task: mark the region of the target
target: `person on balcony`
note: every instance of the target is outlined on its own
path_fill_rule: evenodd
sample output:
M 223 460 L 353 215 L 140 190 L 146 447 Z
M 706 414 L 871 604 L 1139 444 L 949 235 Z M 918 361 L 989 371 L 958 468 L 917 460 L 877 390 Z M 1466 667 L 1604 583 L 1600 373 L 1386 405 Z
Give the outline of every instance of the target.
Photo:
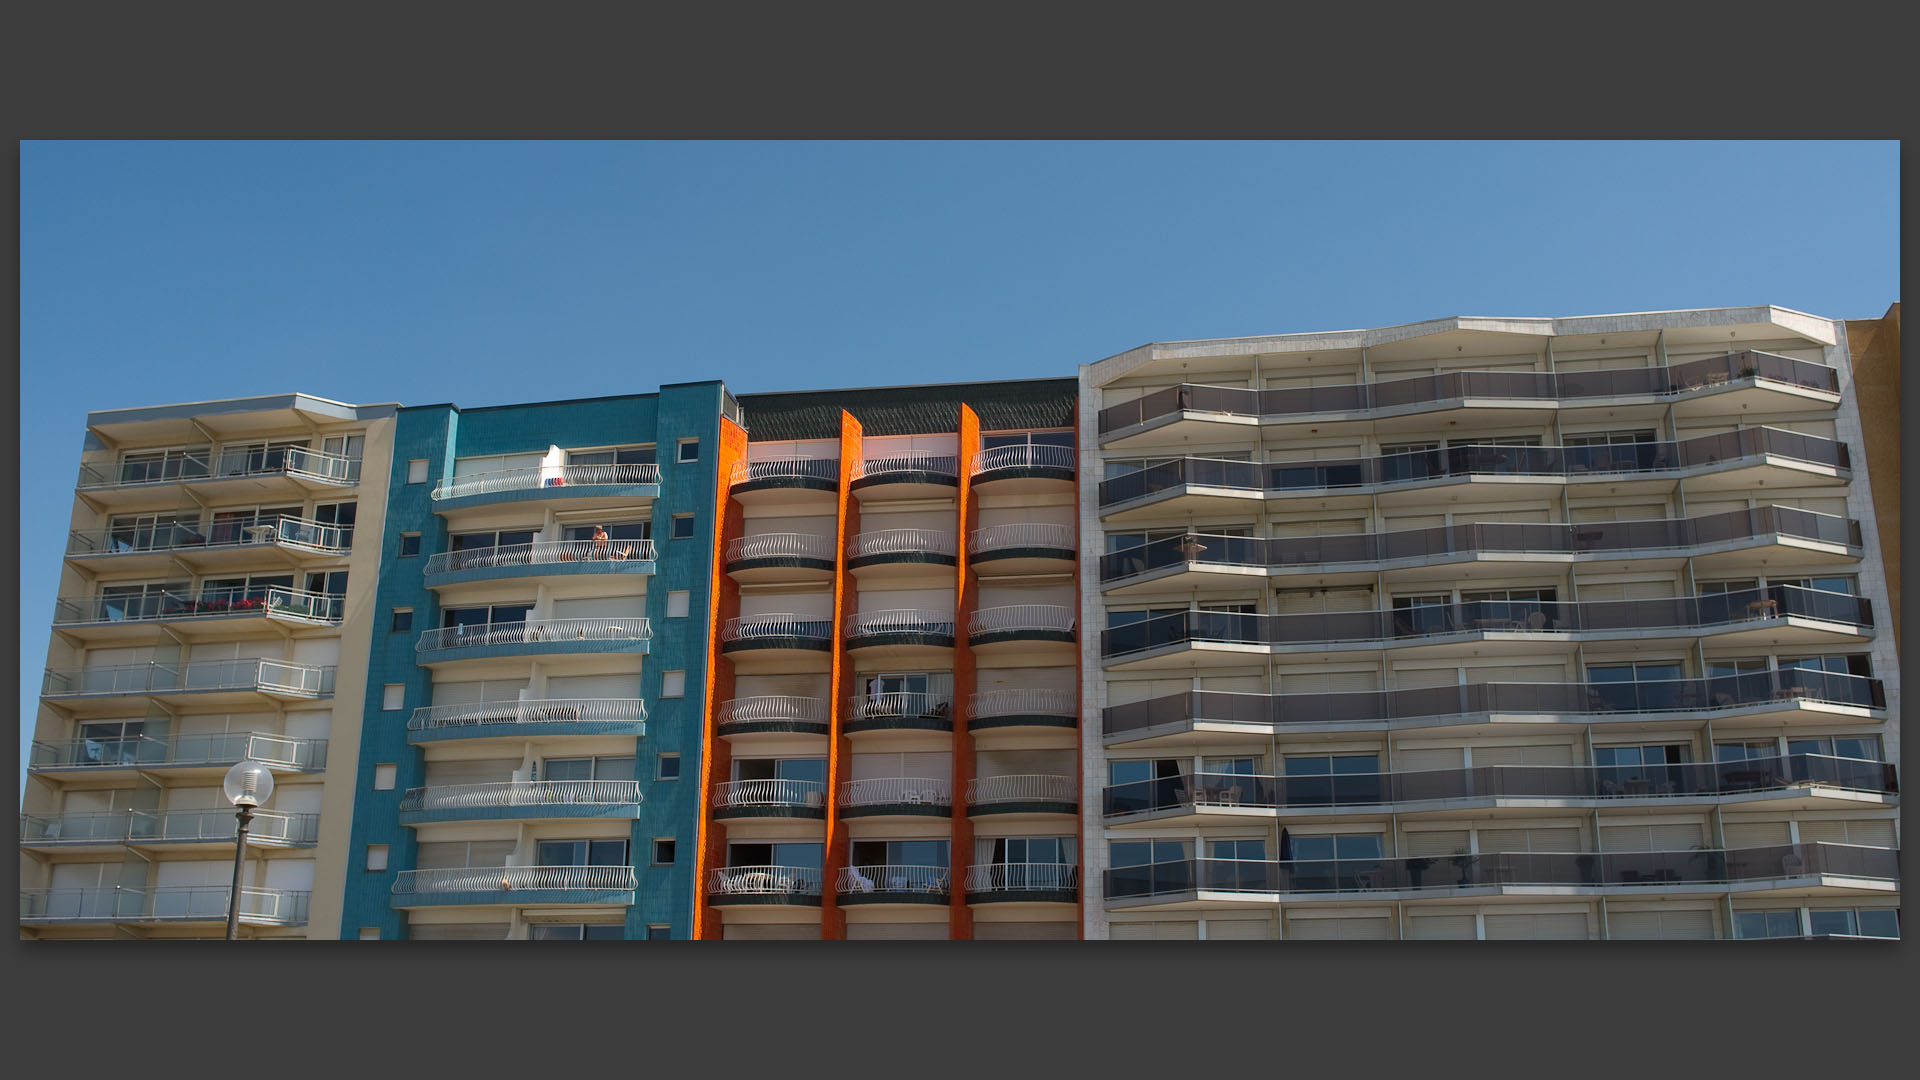
M 595 559 L 604 559 L 608 557 L 608 547 L 609 535 L 603 525 L 596 525 L 591 538 L 593 543 L 593 555 Z

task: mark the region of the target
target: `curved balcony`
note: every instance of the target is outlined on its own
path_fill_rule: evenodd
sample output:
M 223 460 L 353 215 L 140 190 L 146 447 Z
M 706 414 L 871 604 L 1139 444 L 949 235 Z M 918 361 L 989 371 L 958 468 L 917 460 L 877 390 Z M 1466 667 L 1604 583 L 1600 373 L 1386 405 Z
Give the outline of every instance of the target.
M 712 816 L 716 819 L 789 818 L 825 820 L 826 785 L 822 782 L 778 779 L 755 779 L 719 783 L 714 786 L 712 797 Z
M 717 867 L 709 872 L 707 884 L 709 905 L 768 906 L 798 906 L 819 907 L 824 875 L 819 867 L 767 866 Z
M 970 731 L 1007 727 L 1073 728 L 1077 726 L 1079 707 L 1078 695 L 1072 690 L 1044 689 L 1005 689 L 976 693 L 970 696 L 967 707 Z
M 655 571 L 655 548 L 652 540 L 577 540 L 540 542 L 443 552 L 430 556 L 423 569 L 424 582 L 430 589 L 469 582 L 575 575 L 650 574 Z
M 888 655 L 934 659 L 952 649 L 955 630 L 953 612 L 921 609 L 889 609 L 863 612 L 848 617 L 845 626 L 845 646 L 848 650 L 867 649 L 888 649 Z
M 638 880 L 631 866 L 500 866 L 400 871 L 391 889 L 390 904 L 395 910 L 434 906 L 537 906 L 559 905 L 632 906 Z
M 968 866 L 965 885 L 967 903 L 972 904 L 1013 902 L 1018 903 L 1075 903 L 1078 897 L 1078 865 L 1063 863 L 997 863 Z
M 840 817 L 844 819 L 863 817 L 950 817 L 952 808 L 951 783 L 945 778 L 905 777 L 885 777 L 846 781 L 841 784 L 839 794 Z
M 1575 683 L 1484 683 L 1395 690 L 1267 695 L 1202 691 L 1176 694 L 1104 709 L 1103 733 L 1108 746 L 1211 732 L 1228 740 L 1273 734 L 1336 730 L 1404 729 L 1439 726 L 1443 722 L 1487 723 L 1506 720 L 1633 723 L 1692 720 L 1793 711 L 1795 725 L 1822 721 L 1856 723 L 1886 708 L 1885 691 L 1878 679 L 1797 668 L 1781 669 L 1699 679 Z
M 968 550 L 971 562 L 976 565 L 991 564 L 992 572 L 1013 574 L 1061 572 L 1074 562 L 1077 554 L 1076 531 L 1074 525 L 1039 522 L 1024 522 L 990 526 L 975 530 L 969 537 Z
M 20 847 L 43 850 L 102 845 L 183 847 L 208 844 L 230 851 L 235 843 L 237 820 L 233 808 L 210 809 L 133 810 L 106 812 L 75 812 L 46 815 L 22 815 L 20 821 Z M 317 841 L 319 815 L 314 813 L 286 813 L 270 810 L 257 810 L 250 821 L 248 844 L 274 848 L 313 847 Z
M 733 538 L 727 542 L 725 571 L 739 581 L 826 580 L 833 575 L 836 565 L 833 537 L 814 534 L 781 532 L 756 534 Z
M 97 642 L 151 638 L 153 625 L 168 624 L 187 634 L 208 628 L 220 633 L 267 630 L 269 623 L 298 627 L 338 627 L 343 621 L 345 597 L 275 586 L 255 588 L 241 587 L 193 590 L 187 587 L 134 597 L 58 597 L 53 626 L 74 637 Z
M 1071 489 L 1077 474 L 1077 455 L 1073 447 L 1038 444 L 1017 444 L 982 449 L 974 458 L 972 484 L 983 487 L 991 484 L 994 493 L 1025 493 Z
M 835 886 L 839 906 L 874 904 L 923 904 L 946 905 L 949 901 L 951 872 L 948 867 L 891 865 L 844 866 L 836 877 Z
M 1744 849 L 1630 852 L 1500 853 L 1412 858 L 1268 861 L 1193 859 L 1107 870 L 1106 895 L 1110 902 L 1169 897 L 1192 899 L 1203 893 L 1262 895 L 1269 904 L 1275 895 L 1370 893 L 1382 899 L 1445 890 L 1481 889 L 1497 893 L 1509 886 L 1566 888 L 1578 895 L 1603 892 L 1636 895 L 1656 886 L 1663 893 L 1741 893 L 1819 887 L 1884 894 L 1898 888 L 1898 850 L 1822 843 Z
M 776 501 L 798 492 L 837 493 L 839 485 L 839 460 L 835 458 L 818 459 L 779 459 L 736 462 L 731 470 L 729 490 L 733 496 L 745 505 L 757 501 Z
M 850 540 L 848 546 L 848 569 L 863 580 L 925 574 L 924 566 L 954 567 L 957 562 L 956 538 L 952 532 L 932 529 L 891 529 L 860 533 Z
M 270 733 L 246 732 L 173 735 L 169 737 L 130 736 L 102 739 L 35 740 L 29 751 L 28 766 L 33 772 L 84 771 L 89 775 L 154 770 L 221 772 L 245 759 L 260 762 L 276 772 L 313 772 L 325 769 L 328 745 L 326 738 L 296 738 Z
M 825 736 L 830 733 L 829 703 L 827 699 L 790 695 L 758 695 L 722 701 L 716 708 L 716 732 L 723 737 L 762 735 L 804 734 Z
M 70 531 L 66 552 L 68 558 L 87 561 L 110 559 L 114 572 L 172 568 L 176 560 L 203 571 L 236 570 L 252 567 L 284 567 L 290 560 L 298 564 L 345 557 L 351 554 L 352 528 L 282 515 L 213 523 L 210 527 L 182 524 L 125 526 L 99 531 Z
M 884 693 L 850 696 L 848 703 L 848 713 L 842 729 L 849 735 L 883 730 L 908 730 L 949 732 L 953 730 L 950 698 L 945 695 L 918 693 Z
M 772 659 L 798 659 L 832 652 L 832 626 L 831 618 L 791 613 L 776 613 L 731 618 L 722 627 L 722 652 L 731 655 L 749 652 Z
M 1408 814 L 1423 809 L 1453 810 L 1507 805 L 1597 808 L 1627 805 L 1766 801 L 1820 806 L 1822 792 L 1878 796 L 1864 801 L 1881 805 L 1898 792 L 1894 765 L 1884 762 L 1805 754 L 1769 758 L 1648 766 L 1496 766 L 1405 772 L 1291 776 L 1198 773 L 1105 787 L 1103 812 L 1109 821 L 1146 816 L 1157 823 L 1171 817 L 1227 812 L 1235 816 L 1324 816 L 1349 807 Z
M 42 697 L 67 703 L 71 709 L 86 711 L 90 703 L 124 710 L 126 697 L 149 697 L 168 703 L 236 704 L 278 700 L 316 700 L 332 697 L 336 667 L 251 658 L 171 664 L 150 663 L 75 669 L 47 669 L 44 675 Z
M 1176 651 L 1219 649 L 1228 652 L 1316 653 L 1422 648 L 1444 656 L 1479 641 L 1510 639 L 1582 641 L 1715 639 L 1722 643 L 1823 645 L 1861 642 L 1875 635 L 1870 601 L 1854 595 L 1790 586 L 1770 586 L 1760 589 L 1659 599 L 1573 603 L 1538 601 L 1483 601 L 1383 610 L 1302 614 L 1262 615 L 1196 611 L 1178 612 L 1102 631 L 1102 656 L 1121 663 Z
M 981 608 L 972 613 L 969 619 L 969 644 L 977 652 L 997 654 L 1029 651 L 1034 643 L 1046 642 L 1072 644 L 1076 641 L 1074 609 L 1063 605 L 1022 604 Z
M 228 917 L 231 894 L 229 885 L 210 886 L 168 886 L 139 888 L 117 887 L 20 890 L 20 921 L 35 923 L 194 923 L 223 924 Z M 237 922 L 242 925 L 284 927 L 306 926 L 311 891 L 255 889 L 242 887 Z
M 958 486 L 958 457 L 952 454 L 911 453 L 863 460 L 853 466 L 849 489 L 857 496 L 864 498 L 871 495 L 893 498 L 935 498 L 951 494 Z
M 1078 806 L 1076 778 L 1071 776 L 1039 774 L 1013 774 L 969 779 L 966 796 L 969 817 L 1001 814 L 1031 815 L 1036 814 L 1075 814 Z
M 658 497 L 661 475 L 657 463 L 540 466 L 443 479 L 432 488 L 431 497 L 435 512 L 442 513 L 485 505 L 534 500 L 566 500 L 571 508 L 589 508 Z
M 642 798 L 638 781 L 586 780 L 524 781 L 423 787 L 406 790 L 399 807 L 399 821 L 403 826 L 456 821 L 592 819 L 637 819 Z
M 468 660 L 561 654 L 604 653 L 648 653 L 652 631 L 645 617 L 551 619 L 483 625 L 447 627 L 424 632 L 416 642 L 417 661 L 424 665 Z
M 502 738 L 527 739 L 574 735 L 639 737 L 645 734 L 646 709 L 638 698 L 611 699 L 532 699 L 417 707 L 407 723 L 408 742 L 415 745 L 440 741 Z

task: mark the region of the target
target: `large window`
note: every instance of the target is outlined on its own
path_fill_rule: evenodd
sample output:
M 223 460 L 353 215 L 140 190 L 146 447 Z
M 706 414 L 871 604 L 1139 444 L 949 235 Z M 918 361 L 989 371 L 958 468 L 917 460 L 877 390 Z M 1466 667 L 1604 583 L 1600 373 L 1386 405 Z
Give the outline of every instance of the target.
M 599 757 L 549 758 L 542 763 L 542 779 L 552 781 L 593 780 L 630 781 L 635 779 L 635 755 Z
M 532 609 L 532 604 L 515 604 L 443 609 L 442 628 L 457 628 L 456 638 L 477 637 L 483 636 L 490 628 L 525 623 Z
M 1789 938 L 1801 936 L 1799 909 L 1774 909 L 1736 912 L 1734 916 L 1734 937 L 1738 939 Z
M 1851 908 L 1830 910 L 1812 910 L 1808 912 L 1809 933 L 1813 935 L 1841 935 L 1886 938 L 1899 938 L 1897 908 Z
M 303 507 L 298 505 L 222 509 L 213 512 L 205 541 L 210 545 L 234 544 L 265 540 L 268 528 L 275 528 L 282 517 L 301 519 Z
M 1856 736 L 1852 737 L 1815 737 L 1789 738 L 1787 742 L 1787 753 L 1791 755 L 1810 754 L 1873 761 L 1884 760 L 1880 737 L 1874 736 Z
M 772 866 L 817 869 L 821 867 L 823 845 L 817 842 L 763 842 L 759 843 L 729 843 L 727 863 L 729 867 Z
M 553 867 L 592 866 L 629 866 L 629 841 L 625 839 L 607 840 L 544 840 L 537 843 L 536 853 L 537 865 Z
M 534 940 L 624 940 L 624 924 L 532 924 L 529 928 L 529 939 Z
M 1286 805 L 1333 805 L 1380 802 L 1379 755 L 1373 753 L 1331 755 L 1287 755 L 1283 761 L 1284 794 Z
M 131 484 L 208 476 L 210 447 L 195 447 L 131 452 L 125 454 L 120 464 L 119 483 Z
M 1029 445 L 1059 446 L 1072 448 L 1075 442 L 1074 433 L 1068 429 L 1057 431 L 1028 431 L 983 433 L 982 438 L 983 449 L 1004 446 Z

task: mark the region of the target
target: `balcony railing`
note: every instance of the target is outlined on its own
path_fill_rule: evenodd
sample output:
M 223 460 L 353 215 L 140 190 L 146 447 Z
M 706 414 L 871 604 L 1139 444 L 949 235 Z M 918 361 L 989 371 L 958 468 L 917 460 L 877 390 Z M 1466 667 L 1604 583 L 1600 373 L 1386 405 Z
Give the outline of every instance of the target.
M 212 550 L 270 544 L 328 555 L 346 554 L 351 548 L 351 528 L 282 515 L 215 522 L 203 529 L 197 524 L 182 523 L 124 526 L 94 532 L 70 531 L 66 554 L 78 556 L 124 554 L 192 550 Z
M 1190 641 L 1267 645 L 1388 641 L 1467 632 L 1578 633 L 1621 631 L 1689 630 L 1790 617 L 1868 628 L 1874 623 L 1868 599 L 1850 594 L 1779 585 L 1725 593 L 1655 599 L 1574 603 L 1535 600 L 1487 601 L 1363 611 L 1268 615 L 1197 611 L 1175 612 L 1103 631 L 1103 655 L 1110 657 Z
M 949 867 L 882 864 L 843 867 L 838 873 L 835 884 L 837 893 L 844 896 L 878 893 L 909 894 L 946 894 L 950 887 L 951 872 Z
M 1070 776 L 1039 774 L 1010 774 L 969 779 L 967 790 L 967 804 L 973 806 L 1013 803 L 1053 803 L 1072 804 L 1077 802 L 1076 778 Z
M 528 726 L 532 730 L 544 724 L 633 724 L 646 720 L 646 710 L 641 700 L 630 698 L 610 699 L 537 699 L 471 703 L 415 708 L 406 727 L 411 731 L 439 731 L 499 725 Z M 538 732 L 529 730 L 530 737 Z
M 591 892 L 630 892 L 638 886 L 634 868 L 630 866 L 495 866 L 399 871 L 390 893 L 397 898 L 454 894 L 503 894 L 484 898 L 491 902 L 512 902 L 512 893 Z
M 1077 889 L 1079 872 L 1078 865 L 1065 863 L 993 863 L 968 866 L 965 887 L 968 892 L 1063 892 Z
M 557 781 L 522 781 L 421 787 L 406 790 L 399 806 L 401 812 L 425 812 L 504 808 L 527 808 L 551 806 L 601 806 L 614 807 L 637 806 L 642 800 L 638 781 L 593 780 L 561 780 Z
M 1780 536 L 1855 547 L 1862 543 L 1859 521 L 1785 507 L 1769 506 L 1693 518 L 1581 523 L 1475 523 L 1378 533 L 1262 538 L 1192 534 L 1170 537 L 1103 555 L 1100 566 L 1102 582 L 1116 581 L 1166 567 L 1187 564 L 1264 567 L 1282 567 L 1427 559 L 1461 553 L 1585 554 L 1607 552 L 1666 552 L 1759 537 Z
M 117 464 L 81 465 L 76 487 L 83 490 L 97 488 L 173 483 L 207 478 L 211 474 L 212 448 L 210 444 L 169 452 L 162 460 L 146 460 L 122 461 Z
M 236 814 L 231 808 L 211 809 L 132 810 L 107 812 L 78 812 L 49 815 L 21 815 L 20 838 L 21 844 L 78 844 L 210 841 L 232 843 L 236 833 Z M 250 821 L 249 842 L 291 846 L 311 845 L 317 841 L 319 814 L 257 810 Z
M 710 871 L 707 887 L 710 894 L 727 895 L 789 895 L 819 897 L 822 890 L 822 870 L 817 867 L 749 865 L 718 868 Z
M 729 563 L 769 558 L 804 558 L 832 563 L 835 558 L 834 537 L 806 533 L 761 533 L 733 538 L 728 541 L 726 557 Z
M 981 608 L 970 614 L 968 632 L 972 635 L 986 635 L 1027 631 L 1065 633 L 1071 633 L 1075 625 L 1075 609 L 1061 605 L 1020 604 Z
M 659 466 L 653 463 L 638 464 L 599 464 L 543 466 L 476 474 L 440 480 L 431 493 L 431 499 L 438 500 L 542 488 L 619 485 L 657 485 L 660 481 Z
M 292 696 L 319 697 L 332 695 L 336 667 L 265 659 L 241 659 L 166 665 L 157 662 L 76 669 L 46 669 L 42 694 L 51 697 L 84 696 L 115 696 L 251 690 Z
M 1247 389 L 1189 384 L 1164 389 L 1102 410 L 1098 421 L 1101 435 L 1185 411 L 1261 417 L 1360 411 L 1466 398 L 1544 400 L 1672 394 L 1751 377 L 1829 393 L 1839 393 L 1837 373 L 1832 367 L 1760 352 L 1745 351 L 1667 367 L 1648 367 L 1569 373 L 1461 371 L 1386 381 L 1306 388 Z
M 1265 893 L 1311 893 L 1435 889 L 1513 884 L 1518 885 L 1624 886 L 1689 884 L 1720 885 L 1736 882 L 1822 875 L 1891 882 L 1898 880 L 1898 850 L 1822 843 L 1744 849 L 1634 852 L 1494 853 L 1400 859 L 1357 859 L 1268 861 L 1191 859 L 1107 870 L 1106 896 L 1116 899 L 1200 890 Z
M 56 599 L 55 625 L 80 625 L 125 622 L 141 622 L 258 614 L 335 626 L 343 619 L 344 597 L 275 586 L 241 587 L 194 590 L 187 588 L 129 597 L 64 597 Z
M 1479 683 L 1408 689 L 1267 695 L 1205 691 L 1181 693 L 1104 709 L 1103 730 L 1110 737 L 1196 721 L 1252 725 L 1365 723 L 1495 713 L 1534 715 L 1627 715 L 1724 709 L 1773 703 L 1802 702 L 1866 708 L 1886 708 L 1885 690 L 1879 679 L 1799 668 L 1779 669 L 1697 679 L 1555 683 Z
M 854 695 L 849 698 L 849 719 L 855 721 L 910 717 L 948 717 L 952 699 L 949 694 L 917 693 L 898 692 L 862 695 Z
M 753 779 L 719 783 L 714 786 L 712 805 L 716 809 L 759 807 L 824 809 L 826 784 L 818 781 L 779 779 Z
M 1076 550 L 1075 527 L 1069 524 L 1037 522 L 1025 522 L 989 526 L 974 531 L 969 538 L 968 552 L 976 555 L 1004 551 L 1027 550 L 1064 551 L 1071 553 Z
M 827 699 L 792 695 L 758 695 L 724 701 L 716 709 L 716 724 L 723 728 L 730 725 L 784 721 L 800 721 L 823 725 L 829 723 Z
M 910 634 L 951 637 L 955 631 L 952 611 L 916 609 L 889 609 L 859 613 L 847 618 L 845 629 L 847 638 L 871 637 L 898 634 Z
M 975 693 L 970 696 L 967 708 L 967 717 L 974 719 L 1024 715 L 1077 717 L 1080 709 L 1077 694 L 1071 690 L 1049 689 L 1007 689 Z
M 1104 814 L 1115 816 L 1200 806 L 1218 806 L 1275 809 L 1397 804 L 1432 800 L 1509 797 L 1586 799 L 1715 796 L 1804 787 L 1886 794 L 1898 792 L 1894 766 L 1884 762 L 1806 754 L 1767 758 L 1648 766 L 1482 766 L 1462 769 L 1296 776 L 1201 773 L 1108 786 L 1104 792 Z
M 952 806 L 951 781 L 946 778 L 902 777 L 885 777 L 846 781 L 840 785 L 839 805 L 846 808 L 909 805 Z
M 952 454 L 924 453 L 910 453 L 863 460 L 855 464 L 852 471 L 852 480 L 902 474 L 928 474 L 958 479 L 958 458 Z
M 425 562 L 424 573 L 428 576 L 467 570 L 573 563 L 606 563 L 630 561 L 651 561 L 656 557 L 653 540 L 583 540 L 543 542 L 482 548 L 436 553 Z
M 802 459 L 795 458 L 735 462 L 730 473 L 730 483 L 735 486 L 762 481 L 823 481 L 829 484 L 837 484 L 839 468 L 838 458 Z
M 144 888 L 103 887 L 20 890 L 20 918 L 24 921 L 225 921 L 229 911 L 230 885 L 210 886 L 168 886 Z M 298 926 L 306 924 L 311 892 L 241 888 L 238 921 L 248 924 Z
M 722 626 L 722 640 L 726 642 L 747 642 L 770 639 L 796 639 L 811 642 L 828 643 L 832 637 L 832 619 L 796 613 L 773 613 L 732 618 Z
M 416 652 L 495 646 L 587 641 L 606 642 L 634 642 L 651 640 L 649 620 L 643 617 L 583 618 L 528 620 L 522 622 L 446 627 L 423 633 L 416 644 Z
M 998 470 L 1040 468 L 1075 470 L 1077 466 L 1076 454 L 1072 447 L 1037 444 L 1017 444 L 983 449 L 975 458 L 973 471 L 976 476 Z
M 230 732 L 176 735 L 169 738 L 127 736 L 112 738 L 35 741 L 30 749 L 29 768 L 102 767 L 139 767 L 225 765 L 251 760 L 278 767 L 307 771 L 324 768 L 329 740 L 322 738 L 296 738 L 270 733 Z
M 848 556 L 854 559 L 876 556 L 900 554 L 930 554 L 952 556 L 956 555 L 956 539 L 952 532 L 930 529 L 892 529 L 859 533 L 848 542 Z

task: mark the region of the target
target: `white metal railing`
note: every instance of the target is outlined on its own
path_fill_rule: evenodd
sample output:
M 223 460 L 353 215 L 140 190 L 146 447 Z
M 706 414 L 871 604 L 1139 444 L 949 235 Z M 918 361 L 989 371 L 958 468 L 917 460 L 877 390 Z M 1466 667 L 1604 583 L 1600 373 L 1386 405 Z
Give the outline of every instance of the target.
M 821 868 L 765 865 L 745 865 L 712 869 L 709 875 L 708 890 L 710 894 L 744 895 L 791 894 L 817 896 L 821 894 L 822 874 Z
M 1022 522 L 990 526 L 975 530 L 969 537 L 969 552 L 976 554 L 995 551 L 1017 549 L 1076 550 L 1075 527 L 1069 524 L 1038 522 Z
M 792 613 L 770 613 L 759 615 L 738 617 L 727 620 L 722 629 L 722 641 L 744 640 L 758 638 L 797 638 L 827 641 L 831 639 L 832 624 L 830 618 Z
M 491 893 L 540 890 L 611 891 L 632 891 L 638 886 L 634 868 L 630 866 L 494 866 L 399 871 L 391 891 L 395 896 L 459 893 Z
M 975 458 L 974 475 L 1004 468 L 1039 467 L 1073 469 L 1077 467 L 1075 451 L 1070 447 L 1040 444 L 1017 444 L 984 449 Z
M 544 723 L 629 723 L 646 720 L 646 708 L 639 699 L 532 699 L 416 707 L 407 723 L 408 730 L 438 730 L 490 725 L 536 725 Z
M 859 893 L 886 892 L 912 892 L 943 893 L 949 891 L 951 872 L 950 867 L 880 864 L 873 865 L 848 866 L 841 869 L 836 877 L 836 891 L 843 895 Z
M 227 917 L 231 885 L 210 886 L 167 886 L 144 888 L 109 887 L 21 890 L 21 919 L 129 921 L 168 920 L 222 921 Z M 240 922 L 292 926 L 306 924 L 311 891 L 241 888 L 238 918 Z
M 518 781 L 411 788 L 405 792 L 399 807 L 402 812 L 567 805 L 627 806 L 640 804 L 641 797 L 639 781 L 593 780 L 563 780 L 559 781 Z
M 953 533 L 934 529 L 891 529 L 859 533 L 848 542 L 848 554 L 851 559 L 876 555 L 906 553 L 926 553 L 948 555 L 956 555 L 956 541 Z
M 848 807 L 907 805 L 927 805 L 950 806 L 952 802 L 950 780 L 946 778 L 902 777 L 883 777 L 846 781 L 840 785 L 839 806 Z
M 561 487 L 591 485 L 642 485 L 659 483 L 659 466 L 654 463 L 635 464 L 606 464 L 541 466 L 477 474 L 440 480 L 429 496 L 435 500 L 546 487 Z
M 239 538 L 225 539 L 224 523 L 216 523 L 209 531 L 208 547 L 229 544 L 270 543 L 327 554 L 341 554 L 351 550 L 351 528 L 313 520 L 282 515 L 274 518 L 261 518 L 252 525 L 238 528 Z
M 730 472 L 730 484 L 735 485 L 755 481 L 774 479 L 814 479 L 838 482 L 839 458 L 784 458 L 735 462 Z
M 716 710 L 716 722 L 721 725 L 731 723 L 782 720 L 795 720 L 828 723 L 828 703 L 826 699 L 792 695 L 759 695 L 733 699 L 720 703 Z
M 970 696 L 968 704 L 968 717 L 975 718 L 1026 715 L 1065 716 L 1077 716 L 1079 711 L 1076 692 L 1070 690 L 1036 689 L 1006 689 L 981 692 Z
M 30 749 L 30 767 L 161 765 L 228 764 L 246 760 L 304 770 L 324 767 L 328 742 L 325 738 L 296 738 L 268 733 L 228 732 L 173 736 L 171 740 L 149 736 L 35 741 Z
M 972 865 L 967 870 L 966 889 L 971 892 L 1016 891 L 1038 890 L 1061 891 L 1076 889 L 1078 885 L 1078 868 L 1076 864 L 1053 863 L 998 863 Z
M 578 618 L 535 620 L 497 624 L 445 627 L 423 633 L 415 646 L 417 652 L 474 647 L 578 641 L 631 642 L 649 640 L 651 636 L 649 621 L 643 617 L 624 618 Z
M 834 558 L 834 537 L 803 533 L 780 532 L 746 535 L 729 540 L 726 554 L 729 562 L 752 559 L 780 557 L 817 559 L 831 562 Z
M 861 720 L 913 716 L 946 716 L 950 709 L 950 696 L 945 694 L 897 692 L 851 696 L 849 700 L 849 720 Z
M 304 591 L 281 586 L 212 588 L 195 591 L 185 586 L 160 592 L 128 597 L 64 597 L 56 599 L 55 625 L 173 620 L 255 613 L 331 625 L 343 619 L 344 597 Z
M 251 690 L 315 697 L 332 694 L 336 667 L 251 658 L 233 660 L 192 662 L 183 666 L 154 663 L 75 669 L 48 669 L 44 675 L 43 694 L 49 696 L 124 695 L 202 691 Z
M 851 479 L 894 473 L 919 472 L 958 477 L 958 460 L 956 455 L 935 453 L 910 453 L 862 460 L 853 466 Z
M 81 466 L 76 487 L 82 489 L 180 482 L 207 478 L 211 473 L 212 445 L 146 452 L 164 454 L 160 459 L 128 460 L 124 457 L 117 462 Z
M 1012 631 L 1073 631 L 1076 615 L 1071 607 L 1059 605 L 1021 604 L 982 608 L 973 612 L 969 620 L 969 634 L 981 634 Z
M 20 842 L 53 845 L 71 843 L 233 841 L 238 823 L 232 808 L 200 809 L 134 810 L 66 813 L 46 816 L 21 815 Z M 253 814 L 249 828 L 249 842 L 282 845 L 305 845 L 316 843 L 319 814 L 295 814 L 261 809 Z
M 431 575 L 475 569 L 569 563 L 640 561 L 651 561 L 656 557 L 653 540 L 610 539 L 539 542 L 435 553 L 424 563 L 424 574 Z
M 1070 776 L 1041 774 L 1010 774 L 969 779 L 966 799 L 969 805 L 981 805 L 1011 802 L 1036 802 L 1073 803 L 1077 802 L 1075 778 Z
M 890 609 L 857 613 L 849 617 L 846 623 L 847 637 L 856 637 L 896 633 L 914 633 L 952 635 L 954 628 L 953 612 L 921 609 Z
M 824 808 L 826 784 L 819 781 L 780 779 L 753 779 L 718 783 L 714 788 L 712 804 L 714 808 L 762 806 Z
M 286 453 L 284 464 L 285 471 L 291 474 L 332 483 L 345 484 L 356 483 L 360 477 L 361 458 L 302 448 L 290 448 Z

